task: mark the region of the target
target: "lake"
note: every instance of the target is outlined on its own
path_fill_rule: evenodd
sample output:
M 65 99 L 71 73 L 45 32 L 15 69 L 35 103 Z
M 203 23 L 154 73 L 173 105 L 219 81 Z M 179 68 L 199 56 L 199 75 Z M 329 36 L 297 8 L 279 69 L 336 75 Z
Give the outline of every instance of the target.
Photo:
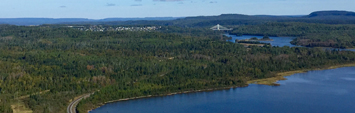
M 258 42 L 269 43 L 273 46 L 277 46 L 281 47 L 285 46 L 294 47 L 302 47 L 300 46 L 292 45 L 290 42 L 294 39 L 296 38 L 294 37 L 269 37 L 269 38 L 274 40 L 272 41 L 260 41 Z M 255 37 L 259 39 L 261 39 L 264 37 L 262 36 L 246 35 L 240 36 L 225 34 L 224 35 L 228 37 L 232 37 L 232 39 L 226 41 L 235 43 L 235 41 L 236 39 L 241 40 L 249 39 L 253 37 Z M 355 49 L 339 49 L 337 50 L 346 51 L 355 51 Z M 337 49 L 335 48 L 324 48 L 327 49 Z
M 297 45 L 292 45 L 290 42 L 296 37 L 270 37 L 269 38 L 274 40 L 272 41 L 258 41 L 260 42 L 269 43 L 273 46 L 277 46 L 281 47 L 285 46 L 294 47 Z M 224 35 L 228 37 L 232 37 L 232 39 L 231 40 L 227 40 L 227 41 L 235 43 L 235 41 L 236 39 L 241 40 L 249 39 L 253 37 L 255 37 L 259 39 L 261 39 L 264 37 L 262 36 L 246 35 L 240 36 L 226 34 Z
M 91 113 L 240 113 L 256 113 L 260 112 L 265 113 L 355 113 L 355 67 L 346 67 L 342 68 L 325 70 L 310 71 L 306 73 L 301 73 L 286 77 L 288 80 L 281 81 L 277 82 L 282 86 L 274 86 L 258 85 L 252 84 L 247 87 L 241 88 L 234 88 L 227 90 L 222 90 L 210 92 L 201 92 L 168 96 L 148 98 L 118 102 L 105 105 L 90 112 Z

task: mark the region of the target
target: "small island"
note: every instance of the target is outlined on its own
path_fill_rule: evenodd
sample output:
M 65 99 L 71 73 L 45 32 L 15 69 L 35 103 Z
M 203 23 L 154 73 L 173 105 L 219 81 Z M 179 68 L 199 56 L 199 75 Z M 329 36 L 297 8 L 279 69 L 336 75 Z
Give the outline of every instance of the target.
M 235 42 L 246 41 L 274 41 L 272 38 L 271 40 L 269 36 L 265 36 L 261 39 L 256 38 L 258 37 L 253 37 L 249 39 L 239 40 L 236 39 Z
M 265 46 L 272 46 L 270 43 L 266 43 L 257 41 L 247 40 L 238 40 L 236 39 L 235 41 L 236 43 L 244 45 L 245 47 L 254 46 L 264 47 Z
M 262 39 L 258 39 L 257 37 L 253 37 L 249 39 L 244 40 L 246 41 L 274 41 L 272 38 L 271 40 L 269 36 L 265 35 Z
M 236 39 L 235 42 L 241 44 L 245 46 L 257 46 L 262 47 L 268 45 L 272 46 L 271 45 L 270 43 L 263 43 L 258 41 L 273 41 L 273 39 L 270 39 L 269 36 L 265 36 L 261 39 L 256 38 L 258 37 L 253 37 L 249 39 L 240 40 Z

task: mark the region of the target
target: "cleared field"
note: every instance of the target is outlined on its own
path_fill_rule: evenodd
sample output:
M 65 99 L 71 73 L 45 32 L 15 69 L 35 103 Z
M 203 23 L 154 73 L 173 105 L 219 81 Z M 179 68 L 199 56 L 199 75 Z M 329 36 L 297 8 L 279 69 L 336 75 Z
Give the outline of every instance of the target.
M 11 105 L 11 107 L 13 111 L 13 113 L 33 113 L 33 111 L 27 107 L 25 105 L 23 101 L 19 100 L 15 102 Z

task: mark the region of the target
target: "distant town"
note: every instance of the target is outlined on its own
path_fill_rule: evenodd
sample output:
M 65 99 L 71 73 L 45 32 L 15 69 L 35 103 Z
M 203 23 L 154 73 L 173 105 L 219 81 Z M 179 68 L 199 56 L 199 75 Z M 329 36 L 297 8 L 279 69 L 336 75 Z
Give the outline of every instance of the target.
M 161 26 L 158 27 L 154 26 L 137 27 L 129 27 L 125 26 L 125 27 L 123 26 L 111 27 L 99 25 L 93 25 L 91 26 L 66 26 L 68 27 L 76 29 L 83 31 L 92 31 L 96 32 L 113 31 L 154 31 L 158 29 L 161 29 Z

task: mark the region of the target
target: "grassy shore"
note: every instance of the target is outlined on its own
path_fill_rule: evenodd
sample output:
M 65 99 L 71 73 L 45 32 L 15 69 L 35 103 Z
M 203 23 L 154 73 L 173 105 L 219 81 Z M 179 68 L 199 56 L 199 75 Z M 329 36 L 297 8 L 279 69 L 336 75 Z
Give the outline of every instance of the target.
M 287 76 L 288 76 L 298 73 L 304 73 L 309 71 L 318 70 L 334 69 L 344 67 L 351 67 L 355 66 L 355 63 L 349 63 L 351 64 L 346 64 L 330 66 L 322 68 L 318 68 L 310 69 L 299 70 L 283 72 L 278 73 L 277 76 L 270 78 L 261 79 L 253 80 L 248 81 L 248 84 L 257 84 L 266 85 L 275 86 L 279 86 L 279 84 L 275 83 L 280 80 L 288 80 L 284 77 Z

